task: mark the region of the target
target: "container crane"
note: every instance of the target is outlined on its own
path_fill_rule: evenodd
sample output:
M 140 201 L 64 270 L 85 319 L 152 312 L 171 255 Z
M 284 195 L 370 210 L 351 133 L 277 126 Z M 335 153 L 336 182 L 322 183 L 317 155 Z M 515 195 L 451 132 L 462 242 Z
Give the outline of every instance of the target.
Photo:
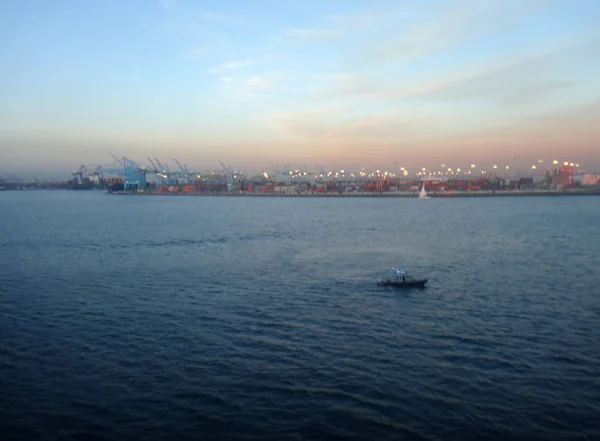
M 164 166 L 156 157 L 154 159 L 155 163 L 160 169 L 166 180 L 166 185 L 170 185 L 169 186 L 174 184 L 173 174 L 170 170 L 169 172 L 168 166 Z
M 147 158 L 149 162 L 152 167 L 153 171 L 156 175 L 156 186 L 157 188 L 164 185 L 167 185 L 167 175 L 163 173 L 149 157 L 147 157 Z
M 219 160 L 218 162 L 220 163 L 223 169 L 223 172 L 226 178 L 227 185 L 227 189 L 230 193 L 235 187 L 235 174 L 231 167 L 230 166 L 226 166 L 223 162 Z
M 100 165 L 96 167 L 96 172 L 100 177 L 100 179 L 104 180 L 105 174 L 109 174 L 124 175 L 124 165 L 122 160 L 111 154 L 111 156 L 115 159 L 119 166 L 115 167 L 116 166 L 104 166 Z
M 124 188 L 126 191 L 131 189 L 140 190 L 146 190 L 146 177 L 147 167 L 137 163 L 134 161 L 125 157 L 123 158 L 124 172 Z
M 183 183 L 186 184 L 190 184 L 194 182 L 195 180 L 193 176 L 194 172 L 187 169 L 187 167 L 181 165 L 178 160 L 174 158 L 174 161 L 181 171 L 183 179 Z
M 316 165 L 314 165 L 315 170 L 316 170 L 319 175 L 322 175 L 322 177 L 326 177 L 328 172 L 326 171 L 325 167 Z
M 146 177 L 147 167 L 139 164 L 132 160 L 126 157 L 119 159 L 115 155 L 111 154 L 114 159 L 123 166 L 122 172 L 123 174 L 123 178 L 124 190 L 130 190 L 134 189 L 139 190 L 144 190 L 146 187 Z M 102 172 L 115 172 L 117 171 L 103 169 Z

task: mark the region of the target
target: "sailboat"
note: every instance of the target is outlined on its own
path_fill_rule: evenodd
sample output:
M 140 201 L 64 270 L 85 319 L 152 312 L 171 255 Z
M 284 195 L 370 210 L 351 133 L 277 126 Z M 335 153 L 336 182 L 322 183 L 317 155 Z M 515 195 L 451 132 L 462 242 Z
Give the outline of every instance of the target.
M 431 197 L 427 195 L 425 188 L 425 184 L 423 181 L 423 185 L 420 192 L 419 197 L 420 200 L 427 200 L 431 199 Z

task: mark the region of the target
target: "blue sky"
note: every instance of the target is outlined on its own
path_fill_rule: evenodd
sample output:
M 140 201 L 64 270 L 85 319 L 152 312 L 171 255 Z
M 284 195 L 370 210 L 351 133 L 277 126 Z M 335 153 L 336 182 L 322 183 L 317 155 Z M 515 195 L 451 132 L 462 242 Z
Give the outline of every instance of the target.
M 239 168 L 259 169 L 272 162 L 318 163 L 347 167 L 377 167 L 396 162 L 412 167 L 441 162 L 456 163 L 509 161 L 517 155 L 525 158 L 550 157 L 600 165 L 600 34 L 596 22 L 600 12 L 600 1 L 585 0 L 327 1 L 235 1 L 147 0 L 59 1 L 0 1 L 0 165 L 0 171 L 70 170 L 82 163 L 90 165 L 110 163 L 109 152 L 142 160 L 147 156 L 177 157 L 191 166 L 213 168 L 219 158 Z

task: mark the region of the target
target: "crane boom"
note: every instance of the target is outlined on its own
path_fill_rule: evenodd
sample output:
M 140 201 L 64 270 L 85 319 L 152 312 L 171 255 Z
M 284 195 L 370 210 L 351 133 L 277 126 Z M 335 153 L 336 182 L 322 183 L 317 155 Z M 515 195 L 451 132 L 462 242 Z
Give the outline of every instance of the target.
M 124 166 L 125 165 L 123 161 L 114 155 L 115 154 L 110 153 L 111 156 L 120 164 Z
M 160 171 L 156 166 L 152 160 L 148 157 L 147 158 L 153 168 L 154 172 L 160 172 Z
M 175 157 L 174 160 L 177 166 L 178 166 L 182 173 L 187 174 L 188 172 L 179 162 Z
M 164 166 L 163 165 L 158 159 L 158 158 L 155 157 L 154 160 L 155 158 L 156 164 L 163 170 L 161 171 L 165 172 L 169 170 Z

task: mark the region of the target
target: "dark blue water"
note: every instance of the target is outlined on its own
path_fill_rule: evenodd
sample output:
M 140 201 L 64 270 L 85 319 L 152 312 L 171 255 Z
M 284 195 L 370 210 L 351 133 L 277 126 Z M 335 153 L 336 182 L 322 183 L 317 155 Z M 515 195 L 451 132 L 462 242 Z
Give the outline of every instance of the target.
M 0 192 L 0 431 L 3 440 L 250 439 L 297 440 L 485 440 L 600 439 L 600 197 L 487 198 L 478 200 L 222 198 L 110 196 L 99 192 L 55 192 Z M 431 280 L 428 289 L 400 292 L 374 285 L 381 269 L 400 264 Z

